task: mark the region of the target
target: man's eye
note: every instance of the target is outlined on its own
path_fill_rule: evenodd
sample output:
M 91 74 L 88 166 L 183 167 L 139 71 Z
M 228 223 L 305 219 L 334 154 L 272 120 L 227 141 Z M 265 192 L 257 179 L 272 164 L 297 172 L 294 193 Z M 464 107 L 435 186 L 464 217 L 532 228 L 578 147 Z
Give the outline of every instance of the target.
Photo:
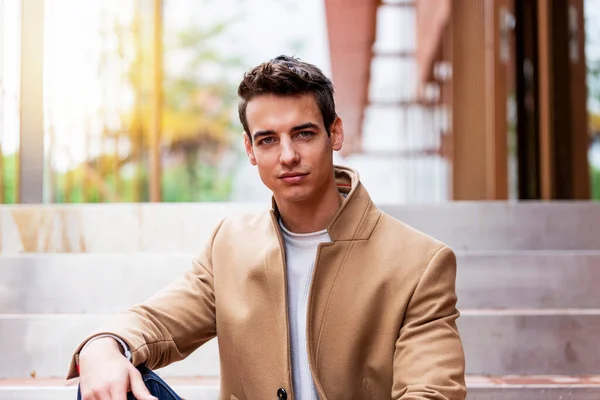
M 273 142 L 273 138 L 272 137 L 269 137 L 265 138 L 261 140 L 261 144 L 271 144 Z
M 307 138 L 312 136 L 313 134 L 313 132 L 309 131 L 303 131 L 298 134 L 298 135 L 303 138 Z

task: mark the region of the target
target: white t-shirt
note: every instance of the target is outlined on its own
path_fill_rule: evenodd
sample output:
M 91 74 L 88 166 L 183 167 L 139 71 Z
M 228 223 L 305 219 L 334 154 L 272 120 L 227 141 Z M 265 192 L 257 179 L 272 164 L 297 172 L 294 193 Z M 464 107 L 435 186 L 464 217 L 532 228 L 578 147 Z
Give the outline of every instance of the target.
M 292 371 L 295 399 L 300 400 L 319 400 L 309 366 L 308 357 L 306 331 L 308 298 L 316 254 L 318 245 L 323 242 L 330 242 L 331 238 L 326 230 L 311 233 L 301 234 L 293 233 L 286 229 L 280 219 L 280 225 L 285 245 L 289 316 Z

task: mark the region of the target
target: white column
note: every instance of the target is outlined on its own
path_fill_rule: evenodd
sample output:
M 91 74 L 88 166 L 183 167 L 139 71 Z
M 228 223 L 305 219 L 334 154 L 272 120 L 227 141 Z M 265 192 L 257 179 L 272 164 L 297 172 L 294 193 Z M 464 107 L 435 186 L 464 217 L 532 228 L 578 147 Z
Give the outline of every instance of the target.
M 22 24 L 21 29 L 22 35 L 21 58 L 21 110 L 20 133 L 19 170 L 19 182 L 18 203 L 43 203 L 44 149 L 43 110 L 43 54 L 44 0 L 22 0 Z

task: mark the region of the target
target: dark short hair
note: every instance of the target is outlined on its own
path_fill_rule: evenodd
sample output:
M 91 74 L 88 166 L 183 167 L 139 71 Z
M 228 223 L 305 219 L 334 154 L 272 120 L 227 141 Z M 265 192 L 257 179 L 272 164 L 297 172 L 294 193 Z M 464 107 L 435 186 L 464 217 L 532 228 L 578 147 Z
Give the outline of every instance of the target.
M 241 99 L 238 107 L 239 119 L 244 129 L 251 139 L 246 113 L 247 103 L 258 95 L 270 94 L 284 96 L 292 96 L 313 93 L 323 118 L 324 125 L 328 135 L 330 134 L 330 128 L 336 117 L 333 83 L 328 79 L 319 68 L 311 64 L 301 61 L 298 58 L 282 55 L 256 66 L 245 73 L 243 79 L 238 88 L 238 94 Z

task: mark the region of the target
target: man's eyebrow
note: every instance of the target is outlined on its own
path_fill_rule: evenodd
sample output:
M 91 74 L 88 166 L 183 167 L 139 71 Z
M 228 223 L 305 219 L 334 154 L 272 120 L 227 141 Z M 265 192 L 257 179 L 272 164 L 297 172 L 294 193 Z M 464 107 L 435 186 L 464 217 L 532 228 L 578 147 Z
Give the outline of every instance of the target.
M 263 136 L 267 136 L 276 134 L 275 131 L 271 130 L 265 130 L 263 131 L 258 131 L 253 134 L 253 139 L 256 140 L 261 137 Z
M 300 131 L 307 129 L 318 129 L 318 125 L 312 122 L 308 122 L 301 124 L 291 128 L 291 132 L 295 132 Z M 262 130 L 264 131 L 259 131 L 255 132 L 252 136 L 254 140 L 256 140 L 261 137 L 264 136 L 275 135 L 276 133 L 275 131 L 271 130 Z
M 308 122 L 300 125 L 296 126 L 291 129 L 292 132 L 300 131 L 306 129 L 312 128 L 313 129 L 318 129 L 318 125 L 312 122 Z

